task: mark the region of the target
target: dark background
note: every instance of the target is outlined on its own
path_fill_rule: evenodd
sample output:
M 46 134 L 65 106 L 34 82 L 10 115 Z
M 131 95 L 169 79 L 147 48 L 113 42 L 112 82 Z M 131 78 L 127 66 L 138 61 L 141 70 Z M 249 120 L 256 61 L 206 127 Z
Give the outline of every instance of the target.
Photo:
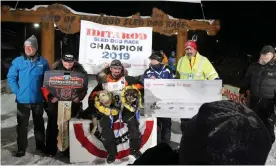
M 276 2 L 206 2 L 202 2 L 204 13 L 206 19 L 218 19 L 221 23 L 221 29 L 217 35 L 213 37 L 208 35 L 203 31 L 189 31 L 189 40 L 195 33 L 199 37 L 197 42 L 200 53 L 209 58 L 226 83 L 237 85 L 239 80 L 245 71 L 249 63 L 256 61 L 258 59 L 260 50 L 263 46 L 268 44 L 276 47 L 276 27 L 275 29 L 276 12 L 275 8 Z M 31 8 L 35 5 L 49 5 L 55 3 L 61 3 L 79 12 L 93 13 L 97 14 L 102 13 L 115 16 L 130 16 L 138 12 L 143 16 L 151 16 L 153 7 L 156 7 L 175 18 L 194 19 L 203 19 L 203 16 L 200 4 L 196 3 L 172 2 L 157 1 L 153 2 L 147 2 L 143 1 L 131 2 L 86 1 L 80 2 L 52 1 L 40 2 L 42 1 L 33 2 L 19 1 L 16 8 Z M 25 27 L 27 38 L 35 33 L 40 43 L 40 29 L 34 28 L 32 24 L 15 23 L 1 22 L 1 56 L 2 60 L 7 59 L 11 60 L 21 52 L 23 53 L 23 45 L 25 38 Z M 58 59 L 61 53 L 60 44 L 61 40 L 64 46 L 62 51 L 71 51 L 78 57 L 79 34 L 70 35 L 66 35 L 57 30 L 55 32 L 55 58 Z M 164 50 L 169 57 L 171 51 L 176 51 L 176 36 L 168 37 L 157 33 L 153 33 L 153 50 Z M 2 1 L 2 5 L 8 5 L 14 9 L 17 1 Z M 6 46 L 14 47 L 14 50 L 5 50 Z M 250 54 L 253 57 L 246 56 Z

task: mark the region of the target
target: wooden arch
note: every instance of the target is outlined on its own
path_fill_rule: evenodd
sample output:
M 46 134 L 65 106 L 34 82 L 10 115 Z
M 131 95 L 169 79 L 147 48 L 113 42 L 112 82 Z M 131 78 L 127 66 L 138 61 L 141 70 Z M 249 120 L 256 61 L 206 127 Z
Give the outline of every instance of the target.
M 190 20 L 174 18 L 166 14 L 162 11 L 156 8 L 153 8 L 152 17 L 142 16 L 138 13 L 128 17 L 107 16 L 103 14 L 92 14 L 77 12 L 66 6 L 58 3 L 47 6 L 48 5 L 36 6 L 31 9 L 19 9 L 15 10 L 7 6 L 1 6 L 1 22 L 12 22 L 35 23 L 42 23 L 42 38 L 41 47 L 42 55 L 48 60 L 49 64 L 54 64 L 54 24 L 64 33 L 68 34 L 72 34 L 76 33 L 80 31 L 80 20 L 86 20 L 102 24 L 109 25 L 114 25 L 126 27 L 153 27 L 153 31 L 162 34 L 170 36 L 177 34 L 177 60 L 184 55 L 184 44 L 187 40 L 187 30 L 202 30 L 206 31 L 208 35 L 215 36 L 220 29 L 220 24 L 218 20 Z

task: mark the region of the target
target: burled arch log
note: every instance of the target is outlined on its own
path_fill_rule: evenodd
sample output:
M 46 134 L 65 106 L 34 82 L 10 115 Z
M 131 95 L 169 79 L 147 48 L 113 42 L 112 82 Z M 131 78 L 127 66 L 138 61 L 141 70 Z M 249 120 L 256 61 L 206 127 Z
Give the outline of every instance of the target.
M 153 27 L 153 31 L 164 35 L 171 36 L 176 34 L 178 35 L 177 40 L 178 41 L 177 48 L 177 59 L 184 55 L 184 43 L 187 39 L 187 30 L 201 30 L 205 31 L 210 35 L 216 35 L 220 28 L 220 22 L 217 20 L 190 20 L 173 18 L 157 8 L 153 8 L 152 17 L 146 17 L 142 16 L 138 13 L 133 15 L 129 17 L 125 17 L 107 16 L 103 14 L 89 14 L 85 13 L 77 12 L 68 7 L 64 5 L 56 3 L 48 6 L 37 6 L 31 9 L 20 9 L 14 10 L 7 6 L 1 6 L 1 21 L 6 22 L 14 22 L 37 23 L 48 23 L 48 25 L 52 25 L 55 23 L 58 28 L 64 33 L 68 34 L 72 34 L 76 33 L 80 31 L 80 20 L 86 20 L 102 24 L 109 25 L 114 25 L 126 27 Z M 43 45 L 42 55 L 44 56 L 52 63 L 54 55 L 49 55 L 49 52 L 54 52 L 48 50 L 53 50 L 53 44 Z M 49 38 L 53 38 L 50 33 L 55 31 L 47 29 L 49 30 L 43 30 L 43 34 L 47 31 Z M 47 24 L 43 24 L 43 28 L 53 28 L 53 26 L 47 26 Z M 44 37 L 43 41 L 47 41 L 47 36 L 41 36 Z

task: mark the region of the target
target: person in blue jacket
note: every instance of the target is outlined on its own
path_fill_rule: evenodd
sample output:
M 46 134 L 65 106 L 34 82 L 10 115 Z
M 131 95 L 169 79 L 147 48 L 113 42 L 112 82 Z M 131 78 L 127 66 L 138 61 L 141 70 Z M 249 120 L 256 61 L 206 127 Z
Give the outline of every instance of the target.
M 173 79 L 173 74 L 169 68 L 164 64 L 160 63 L 163 61 L 163 57 L 161 53 L 156 51 L 154 51 L 149 58 L 151 61 L 150 66 L 144 73 L 143 77 L 141 78 L 141 82 L 145 83 L 144 82 L 144 79 Z M 158 133 L 157 134 L 157 142 L 158 144 L 162 142 L 170 144 L 171 132 L 171 118 L 157 118 Z
M 43 82 L 44 72 L 50 69 L 47 60 L 41 56 L 37 54 L 38 46 L 37 38 L 33 35 L 25 41 L 24 46 L 25 55 L 20 56 L 14 59 L 8 73 L 7 77 L 9 86 L 12 92 L 16 95 L 17 111 L 17 152 L 15 156 L 18 157 L 24 156 L 25 154 L 28 142 L 27 141 L 28 127 L 29 123 L 30 111 L 32 111 L 32 114 L 34 126 L 34 132 L 36 144 L 36 150 L 43 152 L 45 152 L 45 131 L 43 115 L 43 101 L 44 99 L 42 94 L 41 89 Z
M 175 56 L 175 51 L 173 51 L 172 50 L 171 55 L 168 60 L 168 64 L 173 73 L 175 74 L 176 70 L 176 56 L 175 58 L 176 54 Z

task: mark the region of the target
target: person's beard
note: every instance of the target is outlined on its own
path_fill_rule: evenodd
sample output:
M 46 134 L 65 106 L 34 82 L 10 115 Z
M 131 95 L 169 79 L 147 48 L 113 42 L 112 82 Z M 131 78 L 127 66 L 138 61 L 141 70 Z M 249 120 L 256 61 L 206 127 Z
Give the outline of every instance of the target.
M 117 79 L 118 78 L 122 75 L 121 74 L 120 72 L 116 73 L 112 73 L 112 77 Z
M 193 53 L 189 53 L 185 54 L 187 55 L 190 60 L 194 55 L 193 54 Z
M 260 58 L 258 63 L 262 65 L 265 65 L 270 62 L 273 58 L 268 60 L 265 60 Z

